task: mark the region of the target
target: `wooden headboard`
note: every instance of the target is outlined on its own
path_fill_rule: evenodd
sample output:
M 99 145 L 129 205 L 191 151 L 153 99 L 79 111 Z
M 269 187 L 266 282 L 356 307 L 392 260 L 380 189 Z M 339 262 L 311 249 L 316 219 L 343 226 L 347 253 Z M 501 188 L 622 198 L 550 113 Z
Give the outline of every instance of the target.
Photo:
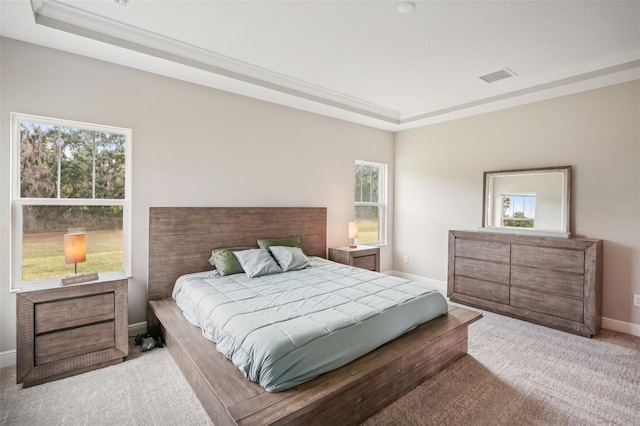
M 148 300 L 170 297 L 176 279 L 183 274 L 213 269 L 208 261 L 212 249 L 224 247 L 243 246 L 256 246 L 256 240 L 260 238 L 283 238 L 297 236 L 301 238 L 302 248 L 307 255 L 326 258 L 326 208 L 284 208 L 277 207 L 255 208 L 181 207 L 151 207 L 149 213 Z

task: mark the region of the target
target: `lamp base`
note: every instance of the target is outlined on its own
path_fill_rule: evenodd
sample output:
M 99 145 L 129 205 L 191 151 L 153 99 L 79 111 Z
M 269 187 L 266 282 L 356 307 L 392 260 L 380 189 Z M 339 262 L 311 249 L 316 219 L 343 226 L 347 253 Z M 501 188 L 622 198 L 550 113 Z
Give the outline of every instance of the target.
M 97 273 L 92 273 L 90 274 L 83 274 L 75 275 L 64 278 L 62 278 L 61 283 L 62 286 L 78 284 L 98 280 L 99 278 Z
M 348 248 L 356 248 L 358 247 L 357 244 L 350 244 L 349 243 Z

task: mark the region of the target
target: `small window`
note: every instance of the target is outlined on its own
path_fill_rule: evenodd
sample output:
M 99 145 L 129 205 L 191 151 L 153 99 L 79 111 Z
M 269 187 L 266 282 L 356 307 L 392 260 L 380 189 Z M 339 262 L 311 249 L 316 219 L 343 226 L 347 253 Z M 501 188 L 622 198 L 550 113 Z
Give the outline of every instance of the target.
M 357 244 L 366 244 L 381 245 L 386 243 L 386 210 L 387 164 L 369 162 L 356 160 L 355 165 L 355 219 L 358 225 L 358 236 L 356 240 Z
M 64 235 L 70 229 L 83 228 L 86 242 L 86 261 L 77 264 L 78 274 L 118 270 L 130 271 L 130 213 L 131 163 L 130 158 L 131 130 L 18 114 L 12 114 L 13 173 L 14 185 L 12 189 L 13 241 L 12 249 L 13 263 L 12 289 L 19 289 L 24 282 L 66 276 L 75 273 L 75 267 L 65 263 L 64 248 Z
M 502 222 L 502 226 L 507 227 L 530 228 L 534 228 L 535 213 L 536 205 L 536 195 L 507 194 L 502 194 L 502 203 L 503 209 Z

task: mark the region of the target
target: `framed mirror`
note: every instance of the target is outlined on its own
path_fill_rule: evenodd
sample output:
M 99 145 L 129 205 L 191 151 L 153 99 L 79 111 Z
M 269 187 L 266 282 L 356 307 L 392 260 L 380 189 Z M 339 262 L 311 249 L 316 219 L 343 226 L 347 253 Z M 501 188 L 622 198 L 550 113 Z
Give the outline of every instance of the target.
M 570 220 L 571 166 L 495 171 L 484 172 L 483 194 L 482 231 L 562 237 L 568 238 L 571 234 Z

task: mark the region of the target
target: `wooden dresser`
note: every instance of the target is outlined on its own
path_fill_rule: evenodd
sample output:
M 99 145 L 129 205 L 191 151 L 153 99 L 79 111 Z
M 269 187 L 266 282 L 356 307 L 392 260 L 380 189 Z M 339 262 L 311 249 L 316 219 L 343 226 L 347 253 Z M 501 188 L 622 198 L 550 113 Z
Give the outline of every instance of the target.
M 110 273 L 99 273 L 99 280 L 87 283 L 65 286 L 60 286 L 60 279 L 29 283 L 17 293 L 17 383 L 22 383 L 26 387 L 84 372 L 121 362 L 128 354 L 128 279 L 122 271 Z
M 451 301 L 480 308 L 584 336 L 594 336 L 601 326 L 602 264 L 602 240 L 575 238 L 556 238 L 468 231 L 449 231 L 448 272 L 448 295 Z

